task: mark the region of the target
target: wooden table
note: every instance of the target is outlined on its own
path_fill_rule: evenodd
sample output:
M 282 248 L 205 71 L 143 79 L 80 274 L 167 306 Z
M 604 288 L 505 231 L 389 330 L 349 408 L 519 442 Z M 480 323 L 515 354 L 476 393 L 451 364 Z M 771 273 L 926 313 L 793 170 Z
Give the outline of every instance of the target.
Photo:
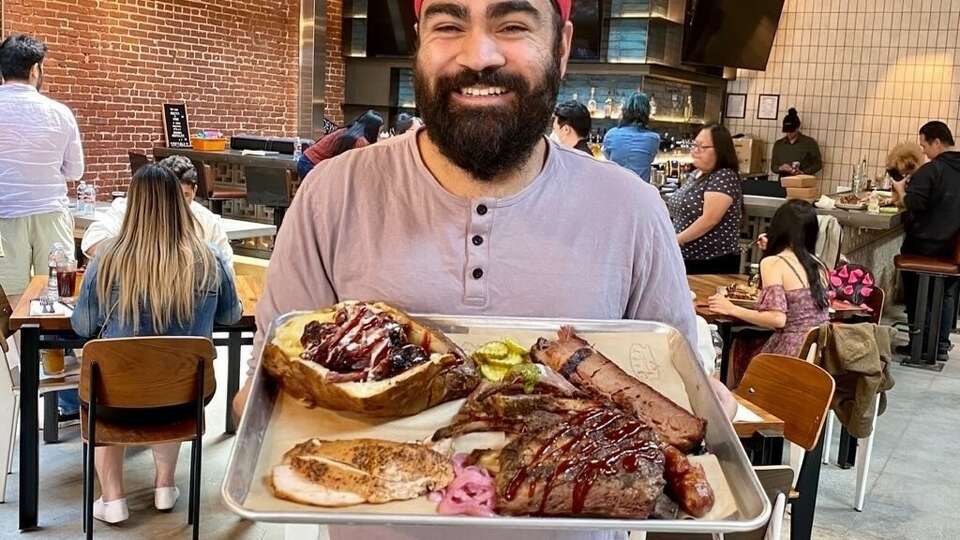
M 760 422 L 742 422 L 738 421 L 733 423 L 737 435 L 741 438 L 748 438 L 761 431 L 773 434 L 777 434 L 782 437 L 785 424 L 783 420 L 765 410 L 753 403 L 738 395 L 733 394 L 739 405 L 749 410 L 761 418 Z
M 734 283 L 746 286 L 750 276 L 739 274 L 711 274 L 709 275 L 691 275 L 687 277 L 690 290 L 696 295 L 695 304 L 696 313 L 710 323 L 727 322 L 739 322 L 738 320 L 725 315 L 718 314 L 710 310 L 708 306 L 708 299 L 716 294 L 719 287 L 726 287 Z
M 19 330 L 21 334 L 20 369 L 21 398 L 20 417 L 20 473 L 19 528 L 23 530 L 36 529 L 38 522 L 39 464 L 38 416 L 37 401 L 31 397 L 38 395 L 40 355 L 40 349 L 82 348 L 87 339 L 76 335 L 71 328 L 69 317 L 58 315 L 30 316 L 30 302 L 42 295 L 47 286 L 47 277 L 39 276 L 32 278 L 9 319 L 11 331 Z M 231 403 L 238 390 L 241 365 L 241 346 L 252 344 L 252 333 L 256 331 L 255 308 L 262 291 L 259 282 L 246 276 L 236 276 L 237 293 L 243 303 L 242 317 L 237 324 L 226 326 L 217 325 L 213 331 L 227 334 L 226 338 L 213 339 L 214 344 L 228 346 L 228 371 L 226 424 L 228 433 L 235 433 Z M 54 443 L 58 438 L 57 392 L 49 392 L 44 396 L 44 440 Z

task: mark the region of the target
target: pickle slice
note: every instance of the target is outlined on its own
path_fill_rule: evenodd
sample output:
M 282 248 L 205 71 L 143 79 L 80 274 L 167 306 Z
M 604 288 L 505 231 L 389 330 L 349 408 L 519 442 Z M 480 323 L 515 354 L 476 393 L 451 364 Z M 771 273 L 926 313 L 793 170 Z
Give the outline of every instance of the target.
M 510 352 L 506 344 L 496 341 L 485 344 L 478 349 L 473 353 L 487 359 L 502 359 L 507 357 Z
M 487 379 L 493 382 L 500 382 L 504 377 L 510 368 L 505 366 L 501 366 L 488 363 L 481 363 L 480 368 L 481 374 Z

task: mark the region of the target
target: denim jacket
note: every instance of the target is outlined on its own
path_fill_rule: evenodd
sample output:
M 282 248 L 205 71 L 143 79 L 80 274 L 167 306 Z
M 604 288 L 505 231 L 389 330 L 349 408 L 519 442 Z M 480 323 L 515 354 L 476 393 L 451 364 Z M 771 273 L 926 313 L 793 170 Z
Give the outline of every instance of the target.
M 179 323 L 174 319 L 166 332 L 159 333 L 154 329 L 148 308 L 142 307 L 140 314 L 140 331 L 135 335 L 132 325 L 121 325 L 117 313 L 109 308 L 117 303 L 118 287 L 114 286 L 104 313 L 100 313 L 102 301 L 98 296 L 96 284 L 100 257 L 96 257 L 88 266 L 74 313 L 71 318 L 71 325 L 78 335 L 86 337 L 95 337 L 103 326 L 101 337 L 110 338 L 165 335 L 170 336 L 190 336 L 211 337 L 214 324 L 232 324 L 237 322 L 242 314 L 242 307 L 238 297 L 232 275 L 221 255 L 216 256 L 219 279 L 217 286 L 204 292 L 196 305 L 193 316 L 190 320 Z

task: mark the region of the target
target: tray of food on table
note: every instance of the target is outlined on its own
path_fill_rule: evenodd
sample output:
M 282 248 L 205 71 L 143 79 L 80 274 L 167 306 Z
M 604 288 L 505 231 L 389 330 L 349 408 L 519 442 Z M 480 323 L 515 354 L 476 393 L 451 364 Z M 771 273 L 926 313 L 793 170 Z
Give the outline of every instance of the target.
M 441 525 L 559 529 L 621 529 L 693 533 L 750 531 L 766 523 L 771 507 L 693 351 L 677 331 L 660 323 L 623 320 L 611 321 L 409 315 L 384 303 L 344 302 L 319 311 L 288 313 L 271 324 L 222 487 L 223 500 L 236 513 L 250 520 L 287 523 Z
M 867 201 L 861 197 L 853 193 L 840 194 L 836 199 L 836 207 L 841 209 L 850 210 L 864 210 L 867 206 Z
M 759 298 L 760 291 L 758 287 L 752 284 L 740 283 L 732 283 L 726 287 L 725 296 L 734 304 L 751 308 L 755 306 Z

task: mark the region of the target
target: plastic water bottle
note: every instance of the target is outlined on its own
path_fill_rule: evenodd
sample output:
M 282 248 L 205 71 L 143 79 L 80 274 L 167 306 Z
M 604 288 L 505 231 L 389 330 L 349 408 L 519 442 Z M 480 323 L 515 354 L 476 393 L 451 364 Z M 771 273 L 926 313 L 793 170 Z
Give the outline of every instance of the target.
M 97 194 L 95 184 L 96 183 L 92 182 L 87 186 L 88 192 L 87 202 L 88 206 L 88 212 L 90 216 L 95 215 L 96 202 L 97 198 Z
M 84 200 L 86 196 L 87 186 L 86 182 L 82 179 L 77 186 L 76 195 L 76 208 L 77 212 L 81 214 L 85 213 L 85 207 Z
M 713 375 L 719 378 L 722 376 L 721 369 L 722 371 L 722 359 L 724 344 L 723 340 L 719 332 L 718 326 L 714 324 L 710 324 L 709 326 L 711 337 L 715 352 L 714 369 Z
M 54 299 L 58 298 L 57 267 L 65 260 L 67 256 L 65 248 L 63 244 L 59 242 L 55 242 L 52 247 L 48 257 L 48 285 L 47 296 L 51 297 Z
M 296 137 L 294 142 L 293 157 L 293 161 L 299 161 L 303 154 L 302 151 L 302 145 L 300 137 Z

